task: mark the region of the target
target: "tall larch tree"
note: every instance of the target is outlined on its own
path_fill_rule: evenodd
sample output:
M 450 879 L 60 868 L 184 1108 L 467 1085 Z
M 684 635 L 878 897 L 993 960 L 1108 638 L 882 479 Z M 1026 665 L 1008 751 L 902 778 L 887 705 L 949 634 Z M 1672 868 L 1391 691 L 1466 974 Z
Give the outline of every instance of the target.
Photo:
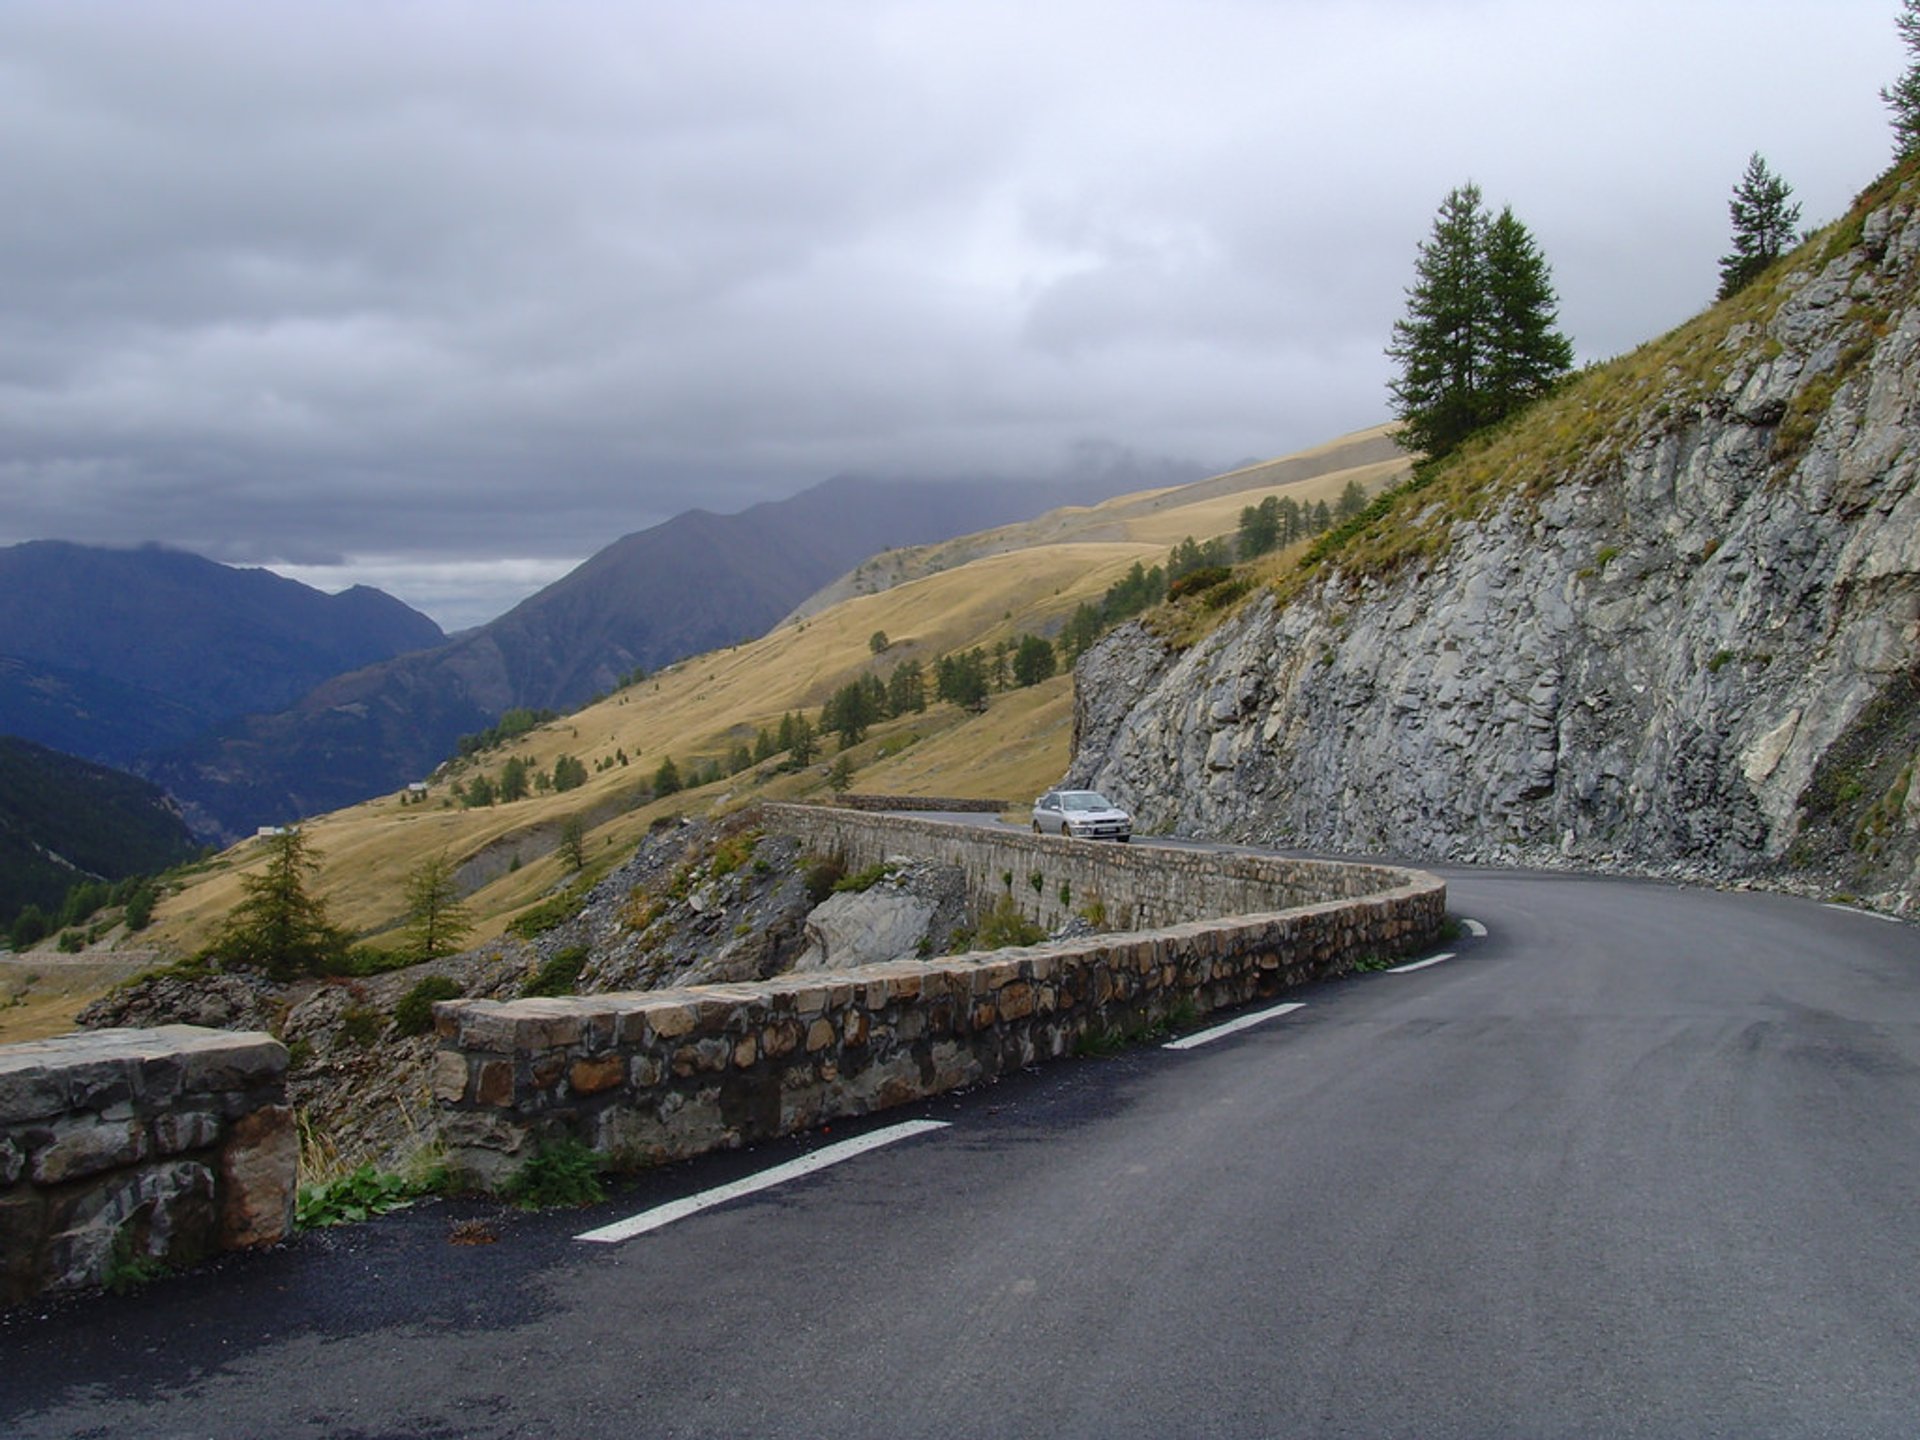
M 1525 407 L 1544 394 L 1572 367 L 1573 344 L 1558 328 L 1557 302 L 1547 262 L 1527 228 L 1515 217 L 1511 207 L 1504 207 L 1487 229 L 1485 271 L 1489 304 L 1486 357 L 1482 367 L 1483 410 L 1490 424 Z
M 407 909 L 406 952 L 416 962 L 430 961 L 459 949 L 471 927 L 469 912 L 460 902 L 455 870 L 445 853 L 423 859 L 405 878 L 403 893 Z
M 1405 316 L 1396 323 L 1387 353 L 1399 368 L 1390 390 L 1405 444 L 1434 458 L 1450 453 L 1472 434 L 1514 413 L 1550 389 L 1572 364 L 1572 343 L 1557 329 L 1557 305 L 1547 264 L 1532 236 L 1508 206 L 1496 219 L 1487 214 L 1479 187 L 1471 182 L 1450 192 L 1437 213 L 1430 236 L 1419 248 Z
M 1901 12 L 1895 17 L 1895 28 L 1909 56 L 1908 67 L 1900 78 L 1880 91 L 1880 96 L 1889 109 L 1894 135 L 1895 159 L 1903 159 L 1920 150 L 1920 0 L 1902 0 Z
M 1479 187 L 1471 182 L 1448 193 L 1435 218 L 1431 235 L 1419 248 L 1406 315 L 1395 324 L 1388 354 L 1400 368 L 1390 390 L 1407 445 L 1437 457 L 1450 451 L 1484 422 L 1478 407 L 1487 320 L 1485 269 L 1485 218 Z
M 1725 300 L 1752 282 L 1794 243 L 1802 207 L 1787 203 L 1793 191 L 1785 181 L 1772 173 L 1760 153 L 1753 153 L 1741 180 L 1735 187 L 1728 207 L 1733 229 L 1731 251 L 1720 259 L 1720 285 L 1717 298 Z
M 274 979 L 290 979 L 305 974 L 319 974 L 347 951 L 347 937 L 330 923 L 324 902 L 310 893 L 306 885 L 320 866 L 302 829 L 289 826 L 267 838 L 267 865 L 261 873 L 242 876 L 243 898 L 227 918 L 210 952 L 227 967 L 259 969 Z

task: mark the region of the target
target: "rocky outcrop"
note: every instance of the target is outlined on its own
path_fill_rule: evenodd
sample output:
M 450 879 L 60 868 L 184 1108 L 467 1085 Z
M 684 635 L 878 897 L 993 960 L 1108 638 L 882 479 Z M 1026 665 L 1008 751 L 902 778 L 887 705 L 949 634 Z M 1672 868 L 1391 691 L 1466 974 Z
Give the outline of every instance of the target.
M 1644 355 L 1583 377 L 1539 424 L 1498 441 L 1510 467 L 1488 503 L 1456 507 L 1412 493 L 1383 524 L 1436 525 L 1444 540 L 1394 570 L 1338 562 L 1285 604 L 1265 594 L 1190 649 L 1176 649 L 1136 623 L 1110 636 L 1081 660 L 1073 783 L 1094 786 L 1135 809 L 1145 827 L 1336 850 L 1463 860 L 1553 862 L 1780 879 L 1867 893 L 1894 910 L 1912 910 L 1920 812 L 1910 780 L 1920 735 L 1920 308 L 1913 303 L 1920 230 L 1912 176 L 1830 235 L 1813 241 L 1764 298 L 1705 316 L 1685 344 L 1673 341 L 1650 381 Z M 1595 416 L 1570 444 L 1563 430 Z
M 898 856 L 886 862 L 885 871 L 870 887 L 831 894 L 808 914 L 805 926 L 806 948 L 791 967 L 794 972 L 840 969 L 946 953 L 959 932 L 973 923 L 966 877 L 959 867 Z

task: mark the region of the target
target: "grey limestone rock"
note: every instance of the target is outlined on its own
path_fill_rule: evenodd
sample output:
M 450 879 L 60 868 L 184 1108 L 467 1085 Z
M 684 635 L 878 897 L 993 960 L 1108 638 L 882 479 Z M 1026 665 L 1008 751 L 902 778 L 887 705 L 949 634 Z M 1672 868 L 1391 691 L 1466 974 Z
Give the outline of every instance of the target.
M 1889 909 L 1911 910 L 1920 845 L 1910 778 L 1920 725 L 1920 308 L 1913 302 L 1920 230 L 1905 199 L 1871 216 L 1860 247 L 1792 276 L 1771 319 L 1727 334 L 1727 377 L 1718 389 L 1649 399 L 1637 433 L 1602 437 L 1534 499 L 1517 489 L 1488 513 L 1455 522 L 1447 549 L 1382 581 L 1332 573 L 1283 608 L 1266 596 L 1181 654 L 1135 623 L 1112 633 L 1079 662 L 1073 778 L 1133 807 L 1145 828 L 1319 848 L 1443 859 L 1610 866 L 1713 878 L 1757 877 L 1873 893 Z

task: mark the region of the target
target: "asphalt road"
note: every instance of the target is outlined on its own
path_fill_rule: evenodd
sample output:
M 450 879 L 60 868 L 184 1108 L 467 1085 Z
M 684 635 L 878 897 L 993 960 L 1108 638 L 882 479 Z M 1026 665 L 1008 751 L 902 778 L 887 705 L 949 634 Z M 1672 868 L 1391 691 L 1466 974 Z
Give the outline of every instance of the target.
M 1502 1436 L 1911 1436 L 1920 1431 L 1920 929 L 1794 900 L 1617 881 L 1480 872 L 1450 874 L 1452 909 L 1489 929 L 1419 972 L 1369 974 L 1296 992 L 1305 1007 L 1206 1046 L 1069 1062 L 862 1124 L 653 1173 L 591 1211 L 532 1216 L 443 1201 L 145 1289 L 18 1310 L 0 1321 L 0 1436 L 46 1436 Z M 574 1234 L 906 1118 L 949 1121 L 939 1129 L 618 1245 L 581 1244 Z M 456 1221 L 492 1225 L 495 1244 L 449 1244 Z

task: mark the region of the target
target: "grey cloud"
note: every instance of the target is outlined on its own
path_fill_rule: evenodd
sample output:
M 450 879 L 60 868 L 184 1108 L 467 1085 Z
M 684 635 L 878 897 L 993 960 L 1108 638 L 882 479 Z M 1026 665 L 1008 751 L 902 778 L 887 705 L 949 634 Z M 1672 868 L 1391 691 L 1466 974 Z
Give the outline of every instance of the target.
M 472 619 L 490 582 L 500 609 L 536 574 L 691 505 L 733 509 L 851 470 L 904 475 L 1052 471 L 1089 438 L 1224 465 L 1385 419 L 1383 343 L 1439 197 L 1470 175 L 1529 221 L 1554 264 L 1566 323 L 1587 357 L 1616 353 L 1682 319 L 1710 295 L 1727 191 L 1756 146 L 1798 187 L 1810 219 L 1836 214 L 1886 158 L 1877 89 L 1902 63 L 1884 0 L 1833 0 L 1816 26 L 1786 0 L 1537 4 L 1513 0 L 979 2 L 616 4 L 145 3 L 113 8 L 18 1 L 0 10 L 0 122 L 8 133 L 0 245 L 0 543 L 46 535 L 124 544 L 153 538 L 234 558 L 385 577 Z

